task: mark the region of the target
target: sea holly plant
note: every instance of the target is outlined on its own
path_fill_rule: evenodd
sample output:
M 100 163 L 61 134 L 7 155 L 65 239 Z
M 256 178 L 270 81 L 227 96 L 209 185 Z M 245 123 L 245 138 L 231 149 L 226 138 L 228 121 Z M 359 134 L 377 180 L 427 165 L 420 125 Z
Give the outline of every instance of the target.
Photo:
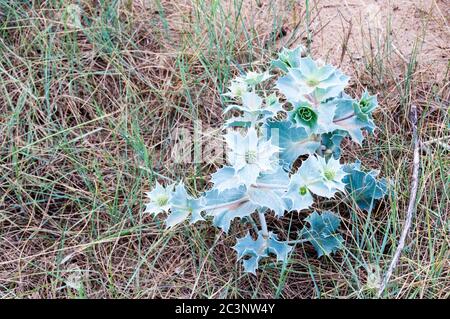
M 166 212 L 165 226 L 171 228 L 185 221 L 192 224 L 212 220 L 213 225 L 227 234 L 236 218 L 249 221 L 252 226 L 243 237 L 237 239 L 234 249 L 246 272 L 256 274 L 261 260 L 274 255 L 277 262 L 286 262 L 297 243 L 310 243 L 319 257 L 336 253 L 345 243 L 339 231 L 341 221 L 339 215 L 330 211 L 318 212 L 314 209 L 315 202 L 340 196 L 344 200 L 348 200 L 362 210 L 369 212 L 375 207 L 375 203 L 387 193 L 387 182 L 377 178 L 378 172 L 362 170 L 360 162 L 344 164 L 341 157 L 341 142 L 347 138 L 361 145 L 366 134 L 372 134 L 375 128 L 372 113 L 377 106 L 377 98 L 366 90 L 361 97 L 353 98 L 344 92 L 350 78 L 333 66 L 313 60 L 310 56 L 302 57 L 303 48 L 282 49 L 277 58 L 271 62 L 271 69 L 263 72 L 250 71 L 233 79 L 224 97 L 228 104 L 224 109 L 224 115 L 228 117 L 223 126 L 223 138 L 227 145 L 227 163 L 211 175 L 211 187 L 200 196 L 193 196 L 182 182 L 164 186 L 157 183 L 153 190 L 147 193 L 149 200 L 145 211 L 155 216 Z M 274 230 L 270 230 L 265 217 L 272 213 L 276 219 L 294 211 L 308 214 L 303 228 L 299 230 L 295 239 L 289 239 L 286 233 L 276 234 Z

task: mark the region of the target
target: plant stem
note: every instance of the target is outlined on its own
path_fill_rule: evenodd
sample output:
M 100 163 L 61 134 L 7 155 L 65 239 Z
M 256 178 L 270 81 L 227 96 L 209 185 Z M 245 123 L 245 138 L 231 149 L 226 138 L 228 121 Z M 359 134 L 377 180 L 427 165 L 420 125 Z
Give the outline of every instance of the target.
M 269 235 L 265 215 L 264 213 L 258 212 L 259 219 L 261 224 L 262 235 L 264 238 L 268 238 Z
M 309 241 L 308 239 L 299 239 L 295 240 L 292 240 L 284 241 L 288 244 L 294 244 L 303 243 Z
M 349 119 L 355 116 L 356 115 L 355 113 L 351 113 L 351 114 L 343 118 L 337 119 L 338 120 L 333 120 L 333 123 L 335 123 Z

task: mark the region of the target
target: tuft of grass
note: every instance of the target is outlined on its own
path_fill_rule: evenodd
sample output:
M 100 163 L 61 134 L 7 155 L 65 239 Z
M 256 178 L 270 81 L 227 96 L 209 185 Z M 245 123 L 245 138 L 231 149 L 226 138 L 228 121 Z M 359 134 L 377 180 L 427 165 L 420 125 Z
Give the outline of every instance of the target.
M 381 8 L 375 20 L 370 20 L 364 8 L 353 9 L 325 1 L 165 1 L 43 1 L 0 1 L 0 297 L 8 298 L 371 298 L 376 296 L 376 288 L 394 253 L 400 233 L 409 196 L 410 168 L 412 159 L 411 132 L 407 119 L 410 105 L 414 102 L 420 109 L 419 133 L 422 144 L 420 185 L 416 213 L 408 243 L 385 295 L 390 298 L 449 298 L 450 277 L 449 256 L 450 167 L 449 80 L 448 48 L 441 48 L 434 42 L 448 27 L 439 5 L 434 2 L 423 6 Z M 237 220 L 227 236 L 205 224 L 177 226 L 173 231 L 165 231 L 161 220 L 143 214 L 145 200 L 143 194 L 157 180 L 168 182 L 183 179 L 194 194 L 208 187 L 209 175 L 218 165 L 199 163 L 180 165 L 173 161 L 172 153 L 179 129 L 187 129 L 206 144 L 211 138 L 205 130 L 218 131 L 223 103 L 221 95 L 232 77 L 248 69 L 262 68 L 281 46 L 294 46 L 298 44 L 306 45 L 313 55 L 340 65 L 352 76 L 351 93 L 360 94 L 365 87 L 379 95 L 380 108 L 376 114 L 377 131 L 359 148 L 348 142 L 345 147 L 346 160 L 361 159 L 365 166 L 378 170 L 391 181 L 392 193 L 369 214 L 358 210 L 347 198 L 322 201 L 316 209 L 333 209 L 341 214 L 346 248 L 335 256 L 317 259 L 310 246 L 298 244 L 288 263 L 281 265 L 269 260 L 256 277 L 243 273 L 231 247 L 247 226 Z M 276 228 L 287 238 L 294 237 L 307 213 L 286 215 L 283 219 L 269 218 L 269 227 Z M 403 31 L 398 17 L 412 17 L 419 20 L 404 37 L 412 41 L 403 43 L 399 39 Z M 204 145 L 196 144 L 192 157 L 198 157 Z

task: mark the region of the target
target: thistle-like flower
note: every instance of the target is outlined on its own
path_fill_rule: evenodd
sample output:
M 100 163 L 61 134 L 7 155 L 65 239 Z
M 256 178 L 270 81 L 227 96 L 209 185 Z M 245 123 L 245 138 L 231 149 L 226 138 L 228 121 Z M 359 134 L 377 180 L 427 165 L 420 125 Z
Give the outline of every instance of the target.
M 313 159 L 312 163 L 319 173 L 322 183 L 318 186 L 326 186 L 324 187 L 319 187 L 313 190 L 312 191 L 318 195 L 325 197 L 330 198 L 334 196 L 336 192 L 345 190 L 345 184 L 342 180 L 347 173 L 343 171 L 344 166 L 340 164 L 339 159 L 329 158 L 327 161 L 325 158 L 318 156 L 313 156 L 314 161 Z
M 227 156 L 230 163 L 241 177 L 245 184 L 248 185 L 255 183 L 258 176 L 261 172 L 273 171 L 276 163 L 275 156 L 280 150 L 277 146 L 271 144 L 271 140 L 266 141 L 260 138 L 258 138 L 256 130 L 251 126 L 248 130 L 246 135 L 244 136 L 237 132 L 230 132 L 225 135 L 225 139 L 230 149 Z
M 231 81 L 228 92 L 222 95 L 227 96 L 231 98 L 240 98 L 246 93 L 247 93 L 249 88 L 248 85 L 243 79 L 239 77 Z
M 309 208 L 313 201 L 312 193 L 323 197 L 332 198 L 337 191 L 344 191 L 346 185 L 342 182 L 342 178 L 347 174 L 343 170 L 343 166 L 339 164 L 339 160 L 335 160 L 331 158 L 326 162 L 325 158 L 314 156 L 309 156 L 307 160 L 304 161 L 298 171 L 292 175 L 285 197 L 291 200 L 292 204 L 292 209 L 299 210 Z
M 146 205 L 145 213 L 150 213 L 156 216 L 157 215 L 162 212 L 167 212 L 170 207 L 170 200 L 172 196 L 173 192 L 174 185 L 172 184 L 164 187 L 157 182 L 152 191 L 144 193 L 151 200 Z
M 294 102 L 309 100 L 313 100 L 320 102 L 328 98 L 337 96 L 345 87 L 348 82 L 348 77 L 343 74 L 332 66 L 331 65 L 319 66 L 310 57 L 300 58 L 300 66 L 296 68 L 290 68 L 286 76 L 280 78 L 277 82 L 277 87 L 286 97 L 289 101 Z
M 281 105 L 278 101 L 278 98 L 274 94 L 265 99 L 265 103 L 263 103 L 263 99 L 254 92 L 247 92 L 242 95 L 242 105 L 238 105 L 234 104 L 227 107 L 223 112 L 226 113 L 233 109 L 243 112 L 243 116 L 239 118 L 234 118 L 234 120 L 238 119 L 245 121 L 249 121 L 251 125 L 259 121 L 261 121 L 268 117 L 274 116 L 277 112 L 281 110 Z

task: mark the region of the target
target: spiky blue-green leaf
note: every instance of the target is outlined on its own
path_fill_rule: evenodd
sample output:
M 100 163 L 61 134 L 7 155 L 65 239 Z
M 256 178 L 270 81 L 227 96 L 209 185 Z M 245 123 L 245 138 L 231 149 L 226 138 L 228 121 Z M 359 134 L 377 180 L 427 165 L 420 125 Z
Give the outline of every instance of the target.
M 245 237 L 238 239 L 236 245 L 233 247 L 236 251 L 238 256 L 238 260 L 242 258 L 248 258 L 243 260 L 244 271 L 255 274 L 258 268 L 258 264 L 261 258 L 268 257 L 270 252 L 276 255 L 278 261 L 285 262 L 292 248 L 291 246 L 284 242 L 278 241 L 277 237 L 274 233 L 270 232 L 267 237 L 263 236 L 262 231 L 259 231 L 256 240 L 252 238 L 249 231 Z
M 319 258 L 323 255 L 329 255 L 335 252 L 342 247 L 343 238 L 338 232 L 340 221 L 339 217 L 329 211 L 326 211 L 321 214 L 314 212 L 305 219 L 308 223 L 309 227 L 305 226 L 300 232 L 301 237 L 309 241 L 315 249 Z
M 259 96 L 253 92 L 247 92 L 242 95 L 242 105 L 233 104 L 228 106 L 224 111 L 224 114 L 234 109 L 242 112 L 244 114 L 240 117 L 235 117 L 226 122 L 226 127 L 237 126 L 247 126 L 255 125 L 262 122 L 266 119 L 275 116 L 278 112 L 282 110 L 281 104 L 275 94 L 273 94 L 264 99 Z
M 340 158 L 341 153 L 341 149 L 340 145 L 346 134 L 345 132 L 339 130 L 335 130 L 335 131 L 327 133 L 321 135 L 321 144 L 318 150 L 317 149 L 318 154 L 322 155 L 327 159 L 331 157 L 336 159 Z
M 284 109 L 282 109 L 282 105 L 279 101 L 279 100 L 278 96 L 274 93 L 270 95 L 265 99 L 265 103 L 266 105 L 265 110 L 272 112 L 268 115 L 272 116 L 276 115 L 276 114 Z
M 240 176 L 236 172 L 234 168 L 230 166 L 224 166 L 211 175 L 211 181 L 214 185 L 214 188 L 221 192 L 225 190 L 239 187 L 242 183 Z
M 241 116 L 236 116 L 232 117 L 225 121 L 224 126 L 225 128 L 238 127 L 242 127 L 246 128 L 250 127 L 254 124 L 256 120 L 255 119 L 252 115 L 248 114 L 245 114 Z
M 213 224 L 217 227 L 221 228 L 224 232 L 228 232 L 231 221 L 235 218 L 242 218 L 251 215 L 259 206 L 250 201 L 247 193 L 247 189 L 245 186 L 241 186 L 233 189 L 228 189 L 220 192 L 216 189 L 213 189 L 205 193 L 205 205 L 204 209 L 208 216 L 213 216 Z
M 328 102 L 327 105 L 336 105 L 336 110 L 333 122 L 339 130 L 344 131 L 349 135 L 351 139 L 361 145 L 364 138 L 362 132 L 363 129 L 369 125 L 369 123 L 363 121 L 357 117 L 354 111 L 354 106 L 355 100 L 350 98 L 338 98 Z
M 384 178 L 379 180 L 377 178 L 378 173 L 376 171 L 364 172 L 360 169 L 360 162 L 353 165 L 348 165 L 345 169 L 348 175 L 344 177 L 343 181 L 346 185 L 346 190 L 359 208 L 369 212 L 373 209 L 375 201 L 384 197 L 387 191 L 387 183 Z
M 176 187 L 173 195 L 170 200 L 170 208 L 171 214 L 167 218 L 165 222 L 167 228 L 172 227 L 182 222 L 191 216 L 190 220 L 191 224 L 201 220 L 204 220 L 201 214 L 203 210 L 203 198 L 194 198 L 188 194 L 185 188 L 183 183 L 180 182 Z
M 289 121 L 268 121 L 264 127 L 266 138 L 271 140 L 275 145 L 279 146 L 281 150 L 279 154 L 279 158 L 283 166 L 290 168 L 299 156 L 309 154 L 313 154 L 320 144 L 317 135 L 309 135 L 303 127 L 296 127 Z
M 256 183 L 251 185 L 248 190 L 250 201 L 258 205 L 258 206 L 270 209 L 274 211 L 277 217 L 283 216 L 288 207 L 287 203 L 283 197 L 289 183 L 289 176 L 283 169 L 279 168 L 274 172 L 261 174 L 257 179 Z
M 293 49 L 289 49 L 283 48 L 279 54 L 277 59 L 272 61 L 271 63 L 272 67 L 281 69 L 282 71 L 287 72 L 289 68 L 296 68 L 300 66 L 300 64 L 301 54 L 304 50 L 302 46 L 299 46 Z
M 248 84 L 241 78 L 237 78 L 231 81 L 228 92 L 222 95 L 227 96 L 233 99 L 241 98 L 247 91 L 248 93 L 249 88 Z

